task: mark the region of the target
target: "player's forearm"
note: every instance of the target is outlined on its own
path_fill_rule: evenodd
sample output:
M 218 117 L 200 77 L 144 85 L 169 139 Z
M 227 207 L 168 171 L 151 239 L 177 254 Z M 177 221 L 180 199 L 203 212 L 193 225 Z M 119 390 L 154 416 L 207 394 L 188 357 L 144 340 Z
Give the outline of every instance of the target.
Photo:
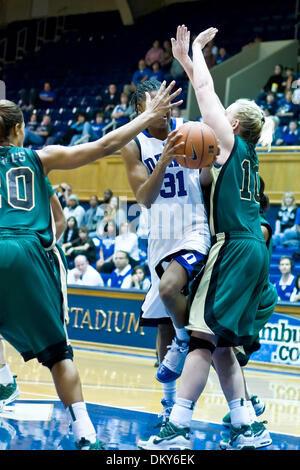
M 193 74 L 194 88 L 196 93 L 201 93 L 203 89 L 210 90 L 214 92 L 214 87 L 213 80 L 210 73 L 208 68 L 203 54 L 202 49 L 200 44 L 193 45 Z
M 135 196 L 138 203 L 150 208 L 157 198 L 160 192 L 163 182 L 167 165 L 159 161 L 150 177 L 140 186 L 136 192 Z
M 187 75 L 193 86 L 194 86 L 193 73 L 193 63 L 190 57 L 188 55 L 182 58 L 178 58 L 179 63 L 180 63 Z

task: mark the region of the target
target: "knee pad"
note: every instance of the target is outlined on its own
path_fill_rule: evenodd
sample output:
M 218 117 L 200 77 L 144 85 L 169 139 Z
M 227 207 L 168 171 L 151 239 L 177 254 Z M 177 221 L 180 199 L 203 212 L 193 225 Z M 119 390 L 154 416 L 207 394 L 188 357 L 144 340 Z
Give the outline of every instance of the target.
M 71 359 L 73 362 L 73 351 L 71 346 L 67 346 L 67 349 L 63 350 L 65 351 L 62 351 L 55 356 L 46 361 L 42 362 L 42 365 L 46 367 L 51 371 L 52 368 L 56 363 L 66 359 Z
M 207 349 L 213 354 L 216 348 L 214 344 L 211 342 L 210 341 L 199 338 L 192 336 L 191 337 L 189 345 L 189 352 L 191 352 L 196 349 Z

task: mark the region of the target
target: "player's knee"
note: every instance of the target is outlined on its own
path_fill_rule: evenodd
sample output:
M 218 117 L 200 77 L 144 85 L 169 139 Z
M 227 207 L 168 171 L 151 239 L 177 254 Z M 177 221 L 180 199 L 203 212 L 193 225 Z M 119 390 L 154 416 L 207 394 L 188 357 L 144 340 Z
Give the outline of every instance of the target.
M 68 346 L 65 350 L 53 355 L 48 359 L 42 362 L 42 366 L 43 365 L 48 368 L 51 371 L 54 365 L 64 360 L 69 359 L 73 361 L 73 351 L 71 346 Z
M 192 336 L 191 337 L 189 345 L 189 353 L 197 349 L 204 349 L 208 350 L 213 354 L 216 349 L 215 345 L 210 341 L 208 340 Z
M 161 298 L 163 302 L 169 302 L 173 300 L 178 293 L 179 291 L 176 285 L 176 284 L 169 280 L 163 280 L 160 282 L 159 289 L 159 293 Z

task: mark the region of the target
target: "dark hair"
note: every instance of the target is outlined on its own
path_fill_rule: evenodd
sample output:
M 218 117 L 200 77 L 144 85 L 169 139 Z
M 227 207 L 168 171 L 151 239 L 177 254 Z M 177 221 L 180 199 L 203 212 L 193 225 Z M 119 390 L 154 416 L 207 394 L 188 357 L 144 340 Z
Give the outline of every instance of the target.
M 134 267 L 132 273 L 132 274 L 136 274 L 137 270 L 142 270 L 144 274 L 144 278 L 146 278 L 147 272 L 146 274 L 146 269 L 142 266 L 138 265 Z
M 75 223 L 74 225 L 76 229 L 78 226 L 77 220 L 74 216 L 70 216 L 67 220 L 67 224 L 71 218 L 72 219 L 76 222 Z
M 17 124 L 21 125 L 24 121 L 23 114 L 19 106 L 13 102 L 8 100 L 0 100 L 0 141 L 4 141 L 4 140 L 8 139 L 10 133 L 12 128 Z
M 85 225 L 83 225 L 79 227 L 79 232 L 82 232 L 88 234 L 89 232 L 89 230 L 87 226 Z
M 142 83 L 141 83 L 137 86 L 136 90 L 133 94 L 130 103 L 136 112 L 138 112 L 138 105 L 140 105 L 145 101 L 146 97 L 146 92 L 150 93 L 156 91 L 158 91 L 162 83 L 156 80 L 148 80 Z
M 264 195 L 265 185 L 263 178 L 260 176 L 259 175 L 260 185 L 259 195 L 260 209 L 260 213 L 262 214 L 268 211 L 270 205 L 268 196 L 265 193 Z

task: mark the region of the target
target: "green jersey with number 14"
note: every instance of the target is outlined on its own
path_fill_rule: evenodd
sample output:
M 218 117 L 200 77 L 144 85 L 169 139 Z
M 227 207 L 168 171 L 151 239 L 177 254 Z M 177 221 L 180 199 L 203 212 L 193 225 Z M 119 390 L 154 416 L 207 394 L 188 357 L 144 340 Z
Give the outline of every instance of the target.
M 36 233 L 42 244 L 45 248 L 49 248 L 54 242 L 54 233 L 52 225 L 52 220 L 49 201 L 49 188 L 43 172 L 43 168 L 40 160 L 36 152 L 30 149 L 19 147 L 7 146 L 9 147 L 0 147 L 0 229 L 8 229 L 13 231 L 22 230 Z

